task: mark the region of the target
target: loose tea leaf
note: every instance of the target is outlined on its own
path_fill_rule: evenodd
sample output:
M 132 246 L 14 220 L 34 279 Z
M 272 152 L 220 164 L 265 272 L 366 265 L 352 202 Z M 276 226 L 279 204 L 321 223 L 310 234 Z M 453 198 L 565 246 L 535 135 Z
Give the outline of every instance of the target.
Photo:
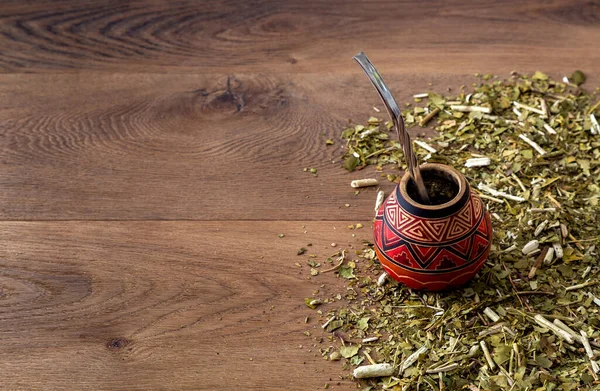
M 360 162 L 358 158 L 354 156 L 349 156 L 344 159 L 344 167 L 349 171 L 354 171 Z
M 337 320 L 330 322 L 330 324 L 326 327 L 326 331 L 329 332 L 331 332 L 343 326 L 344 325 L 344 321 L 342 320 Z
M 305 298 L 304 301 L 307 306 L 312 309 L 316 309 L 322 302 L 321 300 L 310 298 Z
M 586 78 L 583 72 L 579 70 L 576 71 L 568 78 L 575 84 L 578 86 L 583 84 L 585 82 Z
M 359 346 L 353 345 L 355 346 L 344 346 L 340 347 L 340 352 L 341 356 L 345 358 L 349 358 L 356 355 L 357 354 L 359 350 Z
M 342 265 L 338 270 L 340 276 L 346 279 L 352 279 L 356 277 L 354 274 L 354 269 L 348 265 Z
M 540 71 L 530 76 L 514 73 L 507 81 L 486 74 L 468 91 L 465 87 L 451 97 L 435 92 L 417 95 L 420 106 L 409 106 L 402 112 L 408 127 L 429 124 L 438 134 L 424 142 L 430 149 L 414 148 L 421 162 L 429 161 L 452 165 L 465 175 L 473 191 L 479 192 L 493 217 L 494 241 L 487 264 L 470 283 L 459 289 L 438 293 L 412 291 L 388 278 L 379 279 L 383 272 L 371 244 L 366 243 L 362 249 L 347 249 L 337 272 L 345 286 L 319 307 L 323 320 L 334 319 L 323 330 L 319 326 L 312 336 L 325 358 L 338 350 L 345 359 L 346 376 L 367 357 L 375 362 L 394 365 L 394 376 L 361 381 L 362 388 L 411 389 L 458 389 L 486 390 L 600 389 L 599 374 L 594 373 L 600 350 L 600 298 L 600 265 L 598 261 L 600 244 L 600 130 L 595 130 L 594 120 L 600 117 L 600 91 L 589 92 L 578 86 L 586 80 L 584 74 L 576 70 L 566 82 L 557 81 Z M 347 148 L 343 165 L 349 171 L 373 165 L 392 181 L 397 180 L 398 168 L 405 168 L 402 152 L 388 122 L 372 117 L 366 123 L 344 129 L 342 133 Z M 594 355 L 589 357 L 577 336 L 580 331 L 585 331 Z M 399 372 L 409 358 L 416 360 L 399 376 Z M 487 159 L 484 164 L 474 164 L 472 159 Z M 574 338 L 560 324 L 576 333 Z M 423 353 L 411 358 L 421 348 Z

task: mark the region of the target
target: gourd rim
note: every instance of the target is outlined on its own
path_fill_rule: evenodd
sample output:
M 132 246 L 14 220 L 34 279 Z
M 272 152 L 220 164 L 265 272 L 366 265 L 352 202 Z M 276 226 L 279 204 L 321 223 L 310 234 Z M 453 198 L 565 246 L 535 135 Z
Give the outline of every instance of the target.
M 457 194 L 449 201 L 443 204 L 431 205 L 422 204 L 412 199 L 409 195 L 407 189 L 408 184 L 411 177 L 408 171 L 406 171 L 399 184 L 399 190 L 402 197 L 405 201 L 415 208 L 423 210 L 428 210 L 432 211 L 441 210 L 451 207 L 461 200 L 467 190 L 467 183 L 464 175 L 454 168 L 453 167 L 437 163 L 427 163 L 420 166 L 421 176 L 425 178 L 433 173 L 440 173 L 447 178 L 453 180 L 459 187 Z

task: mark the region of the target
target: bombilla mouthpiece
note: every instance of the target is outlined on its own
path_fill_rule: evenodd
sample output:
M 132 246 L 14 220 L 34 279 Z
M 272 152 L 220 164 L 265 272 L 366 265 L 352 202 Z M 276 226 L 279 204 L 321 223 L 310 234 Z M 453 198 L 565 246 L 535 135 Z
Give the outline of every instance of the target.
M 429 197 L 422 179 L 417 158 L 414 153 L 410 136 L 406 130 L 400 110 L 395 99 L 380 74 L 363 52 L 361 52 L 353 57 L 361 67 L 377 91 L 391 119 L 398 135 L 399 141 L 406 159 L 409 173 L 416 185 L 418 193 L 422 203 L 429 204 L 430 202 Z

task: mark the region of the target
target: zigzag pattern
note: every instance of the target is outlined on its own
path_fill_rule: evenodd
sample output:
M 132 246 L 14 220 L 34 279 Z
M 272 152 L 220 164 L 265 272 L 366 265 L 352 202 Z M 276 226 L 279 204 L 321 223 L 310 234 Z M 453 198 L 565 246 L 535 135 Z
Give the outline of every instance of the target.
M 483 211 L 482 202 L 476 195 L 472 194 L 470 199 L 460 211 L 448 217 L 440 219 L 424 219 L 412 215 L 404 210 L 397 202 L 393 192 L 386 202 L 383 215 L 385 222 L 396 235 L 407 241 L 415 242 L 419 242 L 423 244 L 430 243 L 443 243 L 455 241 L 468 234 L 482 217 Z
M 424 220 L 411 215 L 400 208 L 391 195 L 384 208 L 378 211 L 375 224 L 375 244 L 382 255 L 390 262 L 403 269 L 433 274 L 459 270 L 467 267 L 480 259 L 490 247 L 492 238 L 492 230 L 489 217 L 484 211 L 481 200 L 473 195 L 462 210 L 447 218 L 434 220 Z

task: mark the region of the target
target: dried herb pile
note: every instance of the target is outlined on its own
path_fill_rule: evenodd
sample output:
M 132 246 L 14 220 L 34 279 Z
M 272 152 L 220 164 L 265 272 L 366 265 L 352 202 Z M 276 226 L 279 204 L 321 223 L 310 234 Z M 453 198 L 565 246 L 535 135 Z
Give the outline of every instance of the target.
M 312 261 L 313 279 L 328 268 L 347 281 L 346 290 L 333 297 L 320 297 L 318 292 L 305 303 L 319 313 L 325 328 L 306 333 L 321 342 L 321 353 L 326 360 L 343 360 L 347 377 L 357 367 L 375 363 L 387 363 L 394 367 L 392 375 L 357 381 L 362 389 L 425 390 L 553 390 L 600 389 L 599 375 L 595 362 L 600 360 L 600 261 L 597 247 L 600 243 L 600 129 L 595 118 L 600 118 L 600 98 L 597 89 L 593 94 L 580 87 L 586 77 L 578 70 L 566 80 L 556 81 L 539 71 L 529 77 L 514 73 L 507 81 L 486 75 L 469 91 L 464 86 L 457 96 L 445 96 L 432 92 L 417 95 L 414 104 L 407 105 L 403 113 L 407 126 L 433 124 L 437 135 L 434 139 L 416 141 L 415 149 L 421 161 L 449 164 L 463 171 L 474 191 L 480 192 L 491 213 L 494 226 L 494 244 L 487 264 L 473 281 L 461 289 L 438 293 L 414 292 L 388 279 L 379 278 L 382 272 L 371 245 L 367 242 L 362 250 L 343 251 L 322 266 Z M 387 123 L 372 117 L 367 123 L 345 129 L 342 134 L 349 150 L 344 158 L 345 169 L 353 171 L 373 164 L 389 180 L 397 180 L 393 174 L 384 174 L 384 165 L 403 165 L 402 151 Z

